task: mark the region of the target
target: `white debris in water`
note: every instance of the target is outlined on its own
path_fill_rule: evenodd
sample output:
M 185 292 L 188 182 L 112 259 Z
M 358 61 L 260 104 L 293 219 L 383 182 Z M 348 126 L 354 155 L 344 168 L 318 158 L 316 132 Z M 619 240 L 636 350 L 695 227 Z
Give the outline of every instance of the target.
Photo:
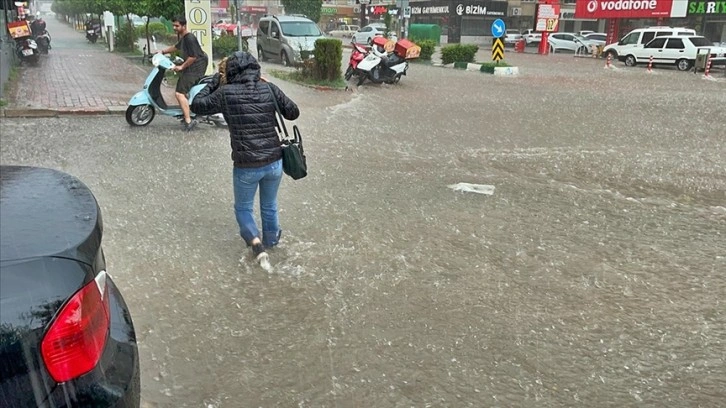
M 455 191 L 464 192 L 469 192 L 487 195 L 494 195 L 495 186 L 491 185 L 478 184 L 462 183 L 454 184 L 447 186 Z

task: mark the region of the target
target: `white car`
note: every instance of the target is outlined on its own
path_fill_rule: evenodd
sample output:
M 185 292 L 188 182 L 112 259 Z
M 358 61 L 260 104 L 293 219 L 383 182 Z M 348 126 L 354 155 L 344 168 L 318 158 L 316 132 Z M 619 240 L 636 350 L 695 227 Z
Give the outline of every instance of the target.
M 522 37 L 525 38 L 526 44 L 529 45 L 535 43 L 540 43 L 541 41 L 541 33 L 537 32 L 533 29 L 529 29 L 522 32 Z
M 503 39 L 505 46 L 509 45 L 513 45 L 521 39 L 522 39 L 522 35 L 521 34 L 518 30 L 508 29 L 506 31 Z
M 682 27 L 655 26 L 655 27 L 638 28 L 631 31 L 616 43 L 606 45 L 603 49 L 603 54 L 612 56 L 613 61 L 617 59 L 623 61 L 625 57 L 632 49 L 641 48 L 652 40 L 657 37 L 674 36 L 693 36 L 697 35 L 695 30 Z
M 555 52 L 565 50 L 580 53 L 588 53 L 593 45 L 594 44 L 584 37 L 573 33 L 565 33 L 559 32 L 548 35 L 548 43 L 550 48 L 550 52 Z
M 372 44 L 372 38 L 378 36 L 385 36 L 386 32 L 386 28 L 385 24 L 379 23 L 373 23 L 368 25 L 361 28 L 352 35 L 352 42 L 356 43 L 365 44 Z
M 341 25 L 335 29 L 328 32 L 328 36 L 335 38 L 352 38 L 353 34 L 359 30 L 359 26 L 355 25 Z
M 710 48 L 711 58 L 712 65 L 726 65 L 726 48 L 722 47 L 713 47 L 711 42 L 704 37 L 700 36 L 667 36 L 665 37 L 658 37 L 652 40 L 642 48 L 634 48 L 628 51 L 627 55 L 622 55 L 618 58 L 624 62 L 626 66 L 634 66 L 638 64 L 647 64 L 652 56 L 653 58 L 653 64 L 675 64 L 678 70 L 682 71 L 686 71 L 692 67 L 698 53 L 699 48 L 705 49 Z
M 586 39 L 598 46 L 603 46 L 606 44 L 607 38 L 607 34 L 605 33 L 599 33 L 594 32 L 583 35 Z

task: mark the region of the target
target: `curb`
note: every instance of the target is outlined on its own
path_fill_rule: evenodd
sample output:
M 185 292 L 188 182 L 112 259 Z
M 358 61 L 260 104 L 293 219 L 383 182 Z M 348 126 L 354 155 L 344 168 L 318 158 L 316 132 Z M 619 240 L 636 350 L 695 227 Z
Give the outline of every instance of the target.
M 42 118 L 68 116 L 88 116 L 111 115 L 120 115 L 125 114 L 127 108 L 124 106 L 114 106 L 110 107 L 97 109 L 57 109 L 35 108 L 5 108 L 0 110 L 0 117 L 9 118 Z
M 473 71 L 477 72 L 484 73 L 481 68 L 484 64 L 470 63 L 466 63 L 466 67 L 456 66 L 457 63 L 446 64 L 438 63 L 432 63 L 432 66 L 436 67 L 453 69 L 467 71 Z M 520 72 L 519 71 L 519 67 L 513 66 L 509 66 L 505 67 L 495 67 L 495 73 L 487 73 L 497 76 L 518 76 Z

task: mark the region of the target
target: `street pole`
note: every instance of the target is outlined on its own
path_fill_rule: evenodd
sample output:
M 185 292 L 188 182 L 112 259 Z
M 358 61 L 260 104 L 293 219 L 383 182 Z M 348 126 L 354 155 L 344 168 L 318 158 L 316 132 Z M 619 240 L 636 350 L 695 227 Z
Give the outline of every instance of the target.
M 240 4 L 240 0 L 234 0 L 235 7 L 237 31 L 238 47 L 238 51 L 243 51 L 243 44 L 241 32 Z

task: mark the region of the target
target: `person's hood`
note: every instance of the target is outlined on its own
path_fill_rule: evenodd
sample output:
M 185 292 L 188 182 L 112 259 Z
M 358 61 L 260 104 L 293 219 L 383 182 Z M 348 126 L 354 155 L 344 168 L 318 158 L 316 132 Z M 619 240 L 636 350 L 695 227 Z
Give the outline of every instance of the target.
M 227 62 L 226 73 L 227 83 L 237 83 L 253 81 L 258 81 L 260 78 L 260 66 L 256 59 L 249 52 L 239 51 L 228 57 Z

